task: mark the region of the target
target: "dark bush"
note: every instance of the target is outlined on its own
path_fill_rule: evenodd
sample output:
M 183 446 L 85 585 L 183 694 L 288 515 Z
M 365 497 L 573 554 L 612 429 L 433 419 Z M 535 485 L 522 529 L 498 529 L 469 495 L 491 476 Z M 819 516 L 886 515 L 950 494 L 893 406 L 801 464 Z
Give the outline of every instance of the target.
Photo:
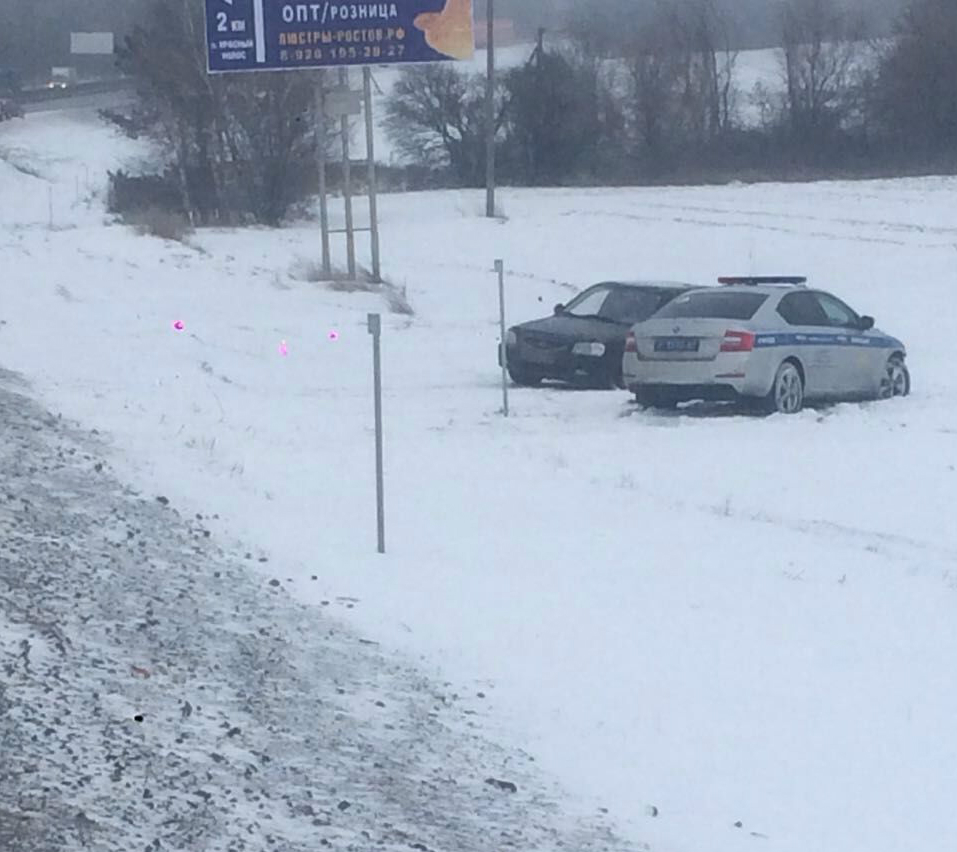
M 135 210 L 124 215 L 123 219 L 126 224 L 132 225 L 139 234 L 152 236 L 167 240 L 182 242 L 192 231 L 191 225 L 185 215 L 154 207 Z

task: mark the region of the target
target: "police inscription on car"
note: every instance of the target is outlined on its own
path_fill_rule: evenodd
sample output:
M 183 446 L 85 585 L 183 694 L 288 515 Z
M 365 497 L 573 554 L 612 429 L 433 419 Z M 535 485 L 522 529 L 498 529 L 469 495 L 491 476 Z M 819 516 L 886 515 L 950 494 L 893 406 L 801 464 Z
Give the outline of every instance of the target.
M 655 339 L 654 346 L 655 351 L 660 352 L 698 352 L 700 339 L 688 337 L 665 337 Z

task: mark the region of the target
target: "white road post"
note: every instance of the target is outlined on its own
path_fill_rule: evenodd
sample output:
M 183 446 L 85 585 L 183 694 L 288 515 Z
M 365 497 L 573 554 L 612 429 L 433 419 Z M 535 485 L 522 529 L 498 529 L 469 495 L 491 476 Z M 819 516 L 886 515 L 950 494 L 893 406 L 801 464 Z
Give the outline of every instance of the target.
M 375 411 L 376 451 L 377 522 L 377 531 L 378 553 L 385 554 L 383 450 L 383 445 L 380 342 L 381 328 L 381 314 L 371 312 L 368 316 L 368 331 L 373 337 L 374 395 Z
M 495 262 L 495 269 L 498 275 L 500 316 L 500 355 L 502 379 L 503 405 L 503 413 L 505 417 L 509 417 L 507 360 L 504 283 L 504 261 L 498 258 Z

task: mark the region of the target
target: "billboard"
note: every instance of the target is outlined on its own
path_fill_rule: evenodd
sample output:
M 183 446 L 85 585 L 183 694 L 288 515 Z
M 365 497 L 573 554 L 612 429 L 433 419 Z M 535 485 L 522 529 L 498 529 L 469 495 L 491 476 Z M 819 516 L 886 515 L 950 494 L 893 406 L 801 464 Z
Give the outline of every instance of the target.
M 265 70 L 287 70 L 354 65 L 376 65 L 431 62 L 470 59 L 475 51 L 471 0 L 320 0 L 316 2 L 291 2 L 287 0 L 206 0 L 206 14 L 208 70 L 212 73 Z
M 72 32 L 71 37 L 71 55 L 112 55 L 114 51 L 114 34 L 110 32 Z

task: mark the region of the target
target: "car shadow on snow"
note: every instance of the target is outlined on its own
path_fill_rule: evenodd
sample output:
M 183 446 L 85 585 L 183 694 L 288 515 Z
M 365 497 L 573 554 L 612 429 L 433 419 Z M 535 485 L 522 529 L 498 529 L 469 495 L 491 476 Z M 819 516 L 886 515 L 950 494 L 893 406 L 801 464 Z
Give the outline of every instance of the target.
M 638 414 L 643 414 L 664 420 L 675 420 L 680 418 L 711 419 L 738 417 L 756 420 L 769 418 L 772 414 L 756 406 L 741 402 L 713 401 L 694 401 L 680 404 L 674 409 L 646 407 L 632 400 L 624 403 L 620 417 L 628 417 Z M 847 407 L 862 407 L 871 404 L 862 402 L 822 402 L 804 406 L 803 411 L 817 415 L 819 420 L 830 416 Z

